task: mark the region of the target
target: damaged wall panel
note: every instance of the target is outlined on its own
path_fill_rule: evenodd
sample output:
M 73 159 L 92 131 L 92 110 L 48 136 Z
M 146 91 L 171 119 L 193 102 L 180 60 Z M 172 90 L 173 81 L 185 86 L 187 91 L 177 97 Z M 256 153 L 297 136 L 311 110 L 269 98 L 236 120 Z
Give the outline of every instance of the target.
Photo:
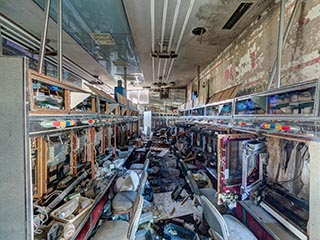
M 269 156 L 269 160 L 267 169 L 268 175 L 268 182 L 280 185 L 286 189 L 292 194 L 306 201 L 310 200 L 309 199 L 309 177 L 310 173 L 309 154 L 307 144 L 305 143 L 274 138 L 267 137 L 267 145 Z
M 215 59 L 202 71 L 200 75 L 201 83 L 210 81 L 210 86 L 209 95 L 211 96 L 215 93 L 234 85 L 242 83 L 239 94 L 242 95 L 266 90 L 271 72 L 272 66 L 276 58 L 277 54 L 278 18 L 279 20 L 279 1 L 277 1 L 263 13 L 231 44 Z M 281 86 L 313 79 L 319 77 L 320 73 L 320 4 L 318 0 L 310 0 L 306 1 L 301 1 L 292 27 L 283 52 L 281 76 Z M 293 9 L 295 1 L 291 0 L 286 2 L 285 27 Z M 187 87 L 188 95 L 187 102 L 191 98 L 190 87 Z M 200 94 L 206 95 L 206 91 L 200 91 Z M 204 95 L 199 97 L 205 99 Z

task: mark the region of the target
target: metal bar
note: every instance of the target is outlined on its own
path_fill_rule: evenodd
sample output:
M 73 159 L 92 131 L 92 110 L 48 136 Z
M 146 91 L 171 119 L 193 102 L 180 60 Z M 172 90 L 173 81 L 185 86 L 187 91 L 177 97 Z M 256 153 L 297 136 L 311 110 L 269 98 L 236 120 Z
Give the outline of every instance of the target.
M 24 39 L 30 42 L 31 40 L 33 44 L 36 43 L 37 43 L 36 47 L 37 46 L 38 47 L 38 43 L 39 45 L 41 41 L 37 38 L 32 35 L 24 29 L 17 25 L 13 22 L 6 18 L 0 14 L 0 20 L 3 26 L 17 34 L 20 38 Z M 53 50 L 54 49 L 48 46 L 47 46 L 46 47 L 51 49 L 49 50 Z M 28 39 L 28 40 L 26 39 L 27 37 Z
M 87 126 L 82 126 L 72 127 L 64 129 L 58 129 L 46 130 L 34 132 L 30 132 L 29 135 L 32 136 L 44 135 L 50 133 L 65 132 L 67 130 L 71 130 L 78 129 L 87 128 L 90 126 L 85 125 Z
M 151 9 L 150 7 L 151 15 L 151 42 L 152 40 L 151 47 L 152 53 L 154 53 L 155 49 L 155 5 L 154 0 L 151 0 Z M 153 56 L 152 58 L 151 56 L 152 60 L 152 72 L 153 82 L 155 82 L 155 64 Z
M 151 57 L 152 59 L 152 78 L 154 84 L 155 81 L 155 61 L 153 57 Z
M 200 69 L 200 65 L 198 65 L 197 68 L 197 73 L 198 87 L 197 92 L 198 90 L 198 99 L 200 99 L 200 72 L 201 74 Z
M 62 0 L 58 0 L 57 17 L 57 50 L 58 54 L 57 56 L 58 60 L 57 65 L 57 77 L 59 81 L 62 81 L 63 79 L 63 57 L 62 46 L 63 42 L 62 41 Z
M 46 2 L 45 11 L 45 17 L 42 31 L 41 40 L 39 57 L 38 66 L 38 72 L 41 73 L 42 73 L 43 67 L 44 58 L 46 46 L 47 33 L 48 27 L 49 18 L 50 10 L 51 0 L 47 0 Z
M 260 206 L 276 219 L 281 223 L 294 234 L 300 239 L 303 240 L 307 240 L 307 236 L 298 229 L 284 218 L 270 207 L 265 203 L 263 202 L 259 204 L 261 205 Z
M 157 79 L 160 83 L 160 72 L 161 64 L 161 60 L 162 59 L 158 58 L 158 67 L 157 71 L 158 69 L 157 74 Z M 162 78 L 161 81 L 162 83 Z
M 170 36 L 169 41 L 168 48 L 167 50 L 169 54 L 171 51 L 172 42 L 174 34 L 177 21 L 177 19 L 179 12 L 181 1 L 182 0 L 177 0 L 175 9 L 174 16 L 171 28 Z M 163 78 L 164 78 L 167 65 L 168 59 L 165 59 L 163 71 L 163 75 L 162 73 Z
M 191 0 L 186 15 L 182 28 L 178 41 L 176 48 L 176 53 L 177 53 L 180 47 L 181 42 L 187 25 L 189 19 L 191 14 L 191 12 L 193 8 L 193 6 L 195 2 L 195 0 Z
M 163 9 L 162 24 L 161 36 L 160 49 L 160 53 L 164 52 L 163 51 L 163 45 L 165 29 L 166 20 L 167 14 L 168 4 L 168 0 L 165 0 L 164 3 Z M 158 68 L 158 73 L 157 77 L 160 82 L 160 75 L 161 64 L 161 60 L 159 57 Z M 161 81 L 163 81 L 163 77 L 162 75 L 162 79 Z
M 128 67 L 124 66 L 124 83 L 125 93 L 125 97 L 127 97 L 127 68 Z
M 3 56 L 3 52 L 2 39 L 2 25 L 0 22 L 0 56 Z
M 41 41 L 34 37 L 34 36 L 27 32 L 22 28 L 16 25 L 7 19 L 0 15 L 0 21 L 3 23 L 1 24 L 7 28 L 4 31 L 3 38 L 9 39 L 11 41 L 15 42 L 19 45 L 19 41 L 26 45 L 32 49 L 37 50 L 41 44 Z M 67 66 L 68 71 L 69 71 L 78 76 L 89 82 L 94 79 L 89 75 L 89 73 L 82 68 L 76 65 L 71 61 L 67 58 L 65 58 L 64 61 Z M 44 58 L 51 63 L 56 64 L 57 63 L 57 59 L 53 57 L 47 56 Z M 55 50 L 51 47 L 47 45 L 45 49 L 50 51 L 54 51 Z M 105 84 L 108 88 L 113 89 L 108 85 Z
M 247 211 L 242 205 L 242 211 L 243 209 L 242 216 L 242 220 L 243 224 L 245 224 L 246 226 L 247 222 L 247 220 L 246 213 L 247 215 Z
M 320 152 L 320 143 L 318 142 L 310 142 L 309 146 L 310 161 L 310 165 L 309 167 L 310 171 L 309 175 L 310 183 L 310 188 L 309 192 L 310 194 L 309 200 L 310 204 L 309 219 L 309 239 L 320 239 L 320 235 L 319 226 L 320 222 L 319 213 L 320 209 L 319 198 L 319 190 L 320 180 L 319 176 L 320 166 L 319 158 Z
M 281 84 L 281 70 L 282 54 L 283 36 L 284 15 L 285 13 L 285 2 L 286 1 L 282 0 L 280 2 L 280 17 L 279 21 L 278 40 L 277 54 L 278 55 L 277 60 L 277 88 L 280 88 Z
M 181 42 L 185 31 L 186 26 L 190 17 L 193 6 L 195 2 L 195 0 L 190 0 L 190 2 L 185 18 L 180 34 L 177 45 L 175 51 L 176 55 L 177 54 L 180 47 Z M 172 59 L 168 72 L 166 79 L 167 82 L 168 80 L 170 75 L 175 59 Z
M 113 132 L 114 136 L 114 150 L 113 148 L 114 152 L 114 157 L 116 158 L 117 143 L 117 126 L 118 125 L 114 124 L 114 134 Z
M 300 0 L 296 0 L 295 5 L 289 20 L 284 35 L 283 39 L 282 52 L 285 47 L 287 39 L 291 29 L 293 23 L 298 9 L 299 3 L 300 5 Z M 278 60 L 278 58 L 277 57 L 273 65 L 271 74 L 269 80 L 268 90 L 271 88 L 273 81 L 274 78 L 276 73 L 277 68 L 276 68 Z
M 90 128 L 89 132 L 90 138 L 90 151 L 89 149 L 90 154 L 91 170 L 91 179 L 94 179 L 95 177 L 95 147 L 94 143 L 95 137 L 95 130 L 94 128 Z

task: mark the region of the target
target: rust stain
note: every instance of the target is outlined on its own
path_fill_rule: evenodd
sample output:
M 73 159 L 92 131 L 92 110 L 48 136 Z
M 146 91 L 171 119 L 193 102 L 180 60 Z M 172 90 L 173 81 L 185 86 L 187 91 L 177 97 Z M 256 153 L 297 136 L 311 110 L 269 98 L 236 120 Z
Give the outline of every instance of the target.
M 227 85 L 231 85 L 237 83 L 242 83 L 241 94 L 248 94 L 265 90 L 268 83 L 267 73 L 270 72 L 275 56 L 275 51 L 278 22 L 278 7 L 273 7 L 268 9 L 259 24 L 252 24 L 252 34 L 245 34 L 234 41 L 215 58 L 201 73 L 201 79 L 208 79 L 215 82 L 214 89 L 218 91 Z M 283 85 L 304 80 L 305 76 L 309 77 L 317 78 L 318 70 L 314 70 L 320 62 L 320 37 L 319 31 L 320 21 L 320 15 L 316 15 L 319 4 L 314 1 L 310 3 L 302 2 L 299 8 L 297 17 L 290 33 L 287 46 L 283 54 L 283 68 L 282 72 L 283 81 Z M 294 6 L 294 0 L 287 4 L 286 10 L 291 11 Z M 245 54 L 245 61 L 240 61 Z M 289 12 L 286 16 L 286 20 L 289 18 Z M 319 52 L 319 54 L 311 54 Z
M 304 63 L 300 63 L 295 65 L 290 68 L 287 69 L 283 72 L 287 72 L 296 71 L 302 69 L 305 67 L 311 66 L 320 62 L 320 57 L 317 57 L 313 59 L 305 62 Z
M 224 76 L 224 80 L 227 81 L 231 80 L 231 68 L 227 68 L 229 69 L 226 69 Z
M 294 1 L 292 2 L 286 7 L 286 11 L 288 12 L 294 7 L 295 3 Z
M 256 52 L 254 51 L 250 53 L 251 65 L 251 69 L 254 69 L 256 65 Z
M 204 78 L 208 75 L 214 70 L 220 66 L 221 64 L 222 66 L 222 62 L 220 59 L 214 66 L 210 67 L 209 68 L 205 73 L 201 74 L 201 77 Z
M 298 20 L 298 24 L 300 27 L 304 25 L 308 22 L 308 21 L 309 20 L 304 17 L 300 17 L 299 22 Z

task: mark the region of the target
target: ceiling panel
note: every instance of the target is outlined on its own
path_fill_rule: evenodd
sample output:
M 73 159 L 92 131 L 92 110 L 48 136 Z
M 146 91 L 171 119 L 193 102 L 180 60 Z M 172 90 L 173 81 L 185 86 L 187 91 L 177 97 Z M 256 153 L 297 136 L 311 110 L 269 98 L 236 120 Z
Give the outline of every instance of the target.
M 41 34 L 44 17 L 44 12 L 36 3 L 31 0 L 9 0 L 11 1 L 4 0 L 0 0 L 0 12 L 7 17 L 32 34 L 39 39 L 41 38 Z M 115 84 L 113 77 L 109 74 L 105 68 L 104 68 L 90 55 L 69 35 L 64 32 L 63 35 L 63 54 L 74 63 L 84 69 L 90 74 L 96 76 L 100 76 L 101 80 L 105 83 L 112 86 Z M 56 49 L 56 23 L 50 19 L 48 29 L 48 39 L 50 40 L 49 45 Z
M 129 88 L 141 88 L 141 84 L 150 87 L 151 92 L 156 91 L 161 85 L 153 85 L 153 83 L 165 82 L 164 89 L 170 89 L 184 87 L 197 76 L 197 66 L 205 67 L 224 49 L 236 38 L 242 33 L 244 29 L 264 11 L 270 4 L 274 4 L 274 0 L 140 0 L 63 0 L 64 6 L 63 14 L 64 24 L 63 47 L 65 56 L 94 76 L 100 76 L 102 81 L 113 87 L 116 83 L 115 79 L 123 78 L 123 63 L 128 64 L 127 68 L 130 75 Z M 44 14 L 42 9 L 45 0 L 13 0 L 9 1 L 0 0 L 0 7 L 1 13 L 7 16 L 40 39 Z M 222 28 L 239 7 L 241 3 L 253 3 L 249 9 L 229 31 Z M 50 20 L 48 33 L 49 45 L 56 48 L 56 25 L 54 20 Z M 151 57 L 153 47 L 156 52 L 168 57 L 170 52 L 174 52 L 178 56 L 173 59 L 168 58 L 162 59 Z M 192 30 L 197 27 L 203 27 L 207 30 L 202 37 L 192 34 Z M 151 19 L 154 19 L 154 46 L 152 46 Z M 56 1 L 52 1 L 52 17 L 55 18 Z M 177 18 L 172 36 L 171 32 L 175 14 Z M 154 1 L 154 15 L 151 15 L 151 5 Z M 166 16 L 164 27 L 162 24 L 164 15 Z M 173 81 L 176 84 L 168 84 Z
M 165 59 L 154 59 L 155 63 L 155 67 L 154 72 L 152 66 L 151 51 L 152 47 L 151 20 L 151 4 L 152 0 L 123 0 L 139 56 L 146 83 L 150 85 L 153 83 L 153 77 L 155 77 L 155 81 L 174 81 L 178 87 L 185 86 L 197 76 L 197 66 L 205 67 L 225 48 L 255 19 L 270 5 L 275 2 L 271 0 L 254 0 L 250 1 L 228 0 L 172 0 L 168 1 L 168 7 L 166 13 L 166 19 L 164 35 L 164 43 L 169 42 L 173 19 L 177 2 L 181 1 L 178 16 L 173 38 L 171 49 L 163 48 L 163 52 L 175 51 L 178 56 L 173 60 L 172 69 L 169 75 L 169 67 L 172 60 L 168 58 L 165 70 L 164 71 Z M 159 52 L 162 32 L 162 24 L 165 0 L 154 0 L 155 4 L 154 10 L 155 34 L 155 49 Z M 241 4 L 242 3 L 253 3 L 249 9 L 239 20 L 231 30 L 224 30 L 223 27 Z M 202 37 L 200 42 L 200 36 L 192 35 L 192 30 L 197 27 L 204 27 L 207 31 Z M 187 17 L 188 7 L 192 6 L 191 13 L 189 18 Z M 183 33 L 183 25 L 186 20 L 186 27 Z M 182 36 L 179 47 L 178 44 L 180 35 Z
M 127 74 L 135 74 L 140 73 L 139 58 L 137 54 L 124 8 L 121 1 L 105 0 L 63 0 L 63 29 L 93 57 L 112 75 L 123 74 L 123 66 L 127 66 Z M 52 1 L 51 6 L 51 17 L 56 20 L 57 10 L 56 1 Z M 33 0 L 44 10 L 45 0 Z M 120 67 L 118 62 L 121 62 Z

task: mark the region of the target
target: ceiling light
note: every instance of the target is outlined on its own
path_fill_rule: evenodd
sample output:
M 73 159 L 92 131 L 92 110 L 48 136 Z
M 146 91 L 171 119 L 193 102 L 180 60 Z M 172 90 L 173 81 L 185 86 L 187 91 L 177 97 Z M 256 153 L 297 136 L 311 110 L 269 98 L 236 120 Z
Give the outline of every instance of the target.
M 113 60 L 112 62 L 115 66 L 119 67 L 122 66 L 120 67 L 124 67 L 128 66 L 128 63 L 125 61 L 121 59 L 116 59 L 118 60 Z
M 178 55 L 173 51 L 169 53 L 163 52 L 163 53 L 156 51 L 155 51 L 151 53 L 151 56 L 154 58 L 158 58 L 163 59 L 161 58 L 168 59 L 176 58 Z
M 111 34 L 109 33 L 92 33 L 93 32 L 89 33 L 89 34 L 94 41 L 97 45 L 116 45 L 114 40 Z

